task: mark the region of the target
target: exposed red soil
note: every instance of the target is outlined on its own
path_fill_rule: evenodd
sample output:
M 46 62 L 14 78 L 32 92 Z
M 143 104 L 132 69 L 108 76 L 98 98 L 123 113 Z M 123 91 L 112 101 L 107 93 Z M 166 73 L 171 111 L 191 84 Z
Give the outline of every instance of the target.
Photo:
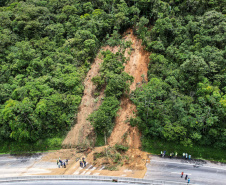
M 126 142 L 129 146 L 130 148 L 134 148 L 137 149 L 141 147 L 140 136 L 139 130 L 135 127 L 131 127 L 129 123 L 130 118 L 135 116 L 134 113 L 136 113 L 136 107 L 131 101 L 128 97 L 123 97 L 121 100 L 121 109 L 117 112 L 118 116 L 116 117 L 115 126 L 111 135 L 108 140 L 109 145 L 115 145 L 116 143 L 121 144 Z M 131 84 L 130 89 L 132 91 L 136 89 L 136 86 L 141 84 L 147 82 L 147 73 L 148 69 L 149 57 L 150 53 L 144 50 L 143 46 L 142 45 L 142 41 L 137 39 L 134 35 L 131 30 L 129 30 L 124 34 L 127 35 L 123 38 L 127 41 L 132 41 L 132 47 L 133 49 L 130 56 L 129 53 L 130 49 L 128 48 L 126 51 L 125 56 L 130 58 L 129 59 L 125 65 L 125 72 L 126 72 L 134 77 L 134 82 Z
M 98 75 L 100 67 L 102 60 L 100 57 L 101 55 L 100 53 L 104 50 L 109 50 L 113 52 L 117 52 L 117 48 L 110 48 L 109 46 L 102 48 L 102 50 L 98 53 L 94 62 L 91 66 L 91 68 L 87 75 L 85 80 L 84 81 L 84 92 L 77 116 L 76 124 L 74 126 L 69 132 L 64 140 L 62 144 L 64 148 L 85 147 L 93 146 L 95 142 L 95 135 L 93 131 L 93 128 L 91 124 L 88 119 L 89 115 L 94 111 L 98 109 L 101 104 L 102 100 L 104 96 L 104 89 L 102 89 L 99 96 L 95 96 L 94 94 L 96 87 L 92 82 L 91 79 L 96 76 Z
M 60 157 L 69 159 L 69 164 L 66 169 L 62 168 L 50 169 L 51 171 L 50 175 L 65 174 L 65 175 L 78 174 L 84 174 L 87 169 L 80 169 L 77 159 L 83 156 L 87 156 L 87 162 L 98 168 L 104 165 L 112 166 L 117 165 L 117 171 L 101 170 L 93 170 L 89 172 L 89 175 L 95 175 L 122 176 L 139 178 L 143 178 L 146 171 L 146 167 L 147 153 L 139 150 L 141 146 L 140 138 L 141 134 L 137 128 L 130 126 L 129 121 L 130 117 L 135 117 L 136 111 L 136 107 L 127 96 L 123 96 L 121 99 L 120 109 L 117 114 L 118 114 L 115 121 L 115 126 L 110 137 L 108 139 L 108 146 L 106 146 L 90 149 L 95 142 L 95 136 L 92 125 L 90 123 L 86 118 L 101 105 L 101 101 L 104 96 L 104 90 L 103 88 L 98 97 L 94 97 L 95 87 L 91 80 L 94 76 L 98 75 L 102 60 L 100 56 L 101 51 L 100 51 L 90 69 L 84 82 L 84 86 L 85 88 L 81 103 L 77 117 L 77 122 L 70 132 L 68 134 L 63 143 L 63 147 L 72 149 L 63 149 L 45 156 L 42 160 L 51 160 L 56 161 Z M 131 91 L 135 90 L 137 86 L 147 82 L 147 75 L 149 59 L 149 53 L 145 51 L 140 40 L 139 40 L 133 35 L 132 30 L 128 30 L 123 38 L 124 40 L 132 42 L 132 50 L 126 48 L 125 57 L 130 58 L 125 65 L 125 71 L 134 77 L 134 81 L 130 87 Z M 114 156 L 114 144 L 119 144 L 128 145 L 130 149 L 126 152 L 121 154 L 120 162 L 121 166 L 115 163 L 111 156 Z M 112 151 L 113 153 L 103 157 L 94 160 L 94 153 L 105 153 L 107 150 Z M 108 46 L 102 49 L 102 51 L 107 49 L 114 53 L 118 52 L 119 47 L 112 48 Z M 82 153 L 77 153 L 75 148 L 83 147 L 89 150 Z
M 77 153 L 75 149 L 64 149 L 57 151 L 49 153 L 42 158 L 42 161 L 56 162 L 59 157 L 63 160 L 65 159 L 69 159 L 69 163 L 66 168 L 58 168 L 56 163 L 56 168 L 52 169 L 47 169 L 51 172 L 47 174 L 45 173 L 38 175 L 90 175 L 117 176 L 128 177 L 139 178 L 143 178 L 146 172 L 146 168 L 145 166 L 147 158 L 147 153 L 143 152 L 138 149 L 130 149 L 122 155 L 122 159 L 120 161 L 122 165 L 117 165 L 117 163 L 112 160 L 112 153 L 108 146 L 104 146 L 102 147 L 97 147 L 92 150 L 89 154 L 85 153 Z M 85 157 L 88 163 L 87 168 L 80 168 L 78 158 L 82 159 L 80 158 Z M 96 159 L 94 158 L 94 154 L 97 153 L 106 152 L 107 148 L 109 157 L 104 157 Z M 101 170 L 102 167 L 112 166 L 116 165 L 117 169 L 112 171 L 103 169 Z M 91 165 L 96 168 L 91 169 L 90 166 Z

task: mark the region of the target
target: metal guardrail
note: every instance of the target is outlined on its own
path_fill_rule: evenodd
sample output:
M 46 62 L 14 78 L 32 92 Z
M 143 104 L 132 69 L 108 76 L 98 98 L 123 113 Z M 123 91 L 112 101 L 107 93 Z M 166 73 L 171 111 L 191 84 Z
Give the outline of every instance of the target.
M 26 176 L 14 177 L 0 178 L 0 183 L 7 182 L 27 181 L 33 181 L 52 180 L 79 180 L 94 181 L 98 181 L 115 182 L 139 184 L 159 185 L 187 185 L 187 183 L 176 182 L 172 181 L 154 180 L 143 179 L 133 178 L 120 177 L 108 176 L 90 176 L 72 175 L 52 175 L 48 176 Z

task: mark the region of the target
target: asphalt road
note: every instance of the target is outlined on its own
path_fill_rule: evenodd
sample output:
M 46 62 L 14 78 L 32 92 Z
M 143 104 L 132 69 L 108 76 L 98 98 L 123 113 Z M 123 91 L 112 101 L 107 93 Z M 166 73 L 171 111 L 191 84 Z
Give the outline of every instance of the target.
M 44 173 L 48 173 L 50 172 L 49 169 L 57 167 L 55 162 L 45 162 L 41 161 L 42 154 L 35 154 L 31 156 L 19 156 L 1 155 L 0 158 L 0 174 L 1 174 L 0 178 L 8 177 L 27 176 Z
M 205 164 L 203 164 L 197 168 L 193 167 L 194 163 L 193 160 L 191 163 L 188 161 L 180 159 L 176 159 L 162 158 L 158 156 L 151 156 L 150 159 L 150 163 L 147 163 L 147 171 L 145 175 L 144 179 L 157 180 L 161 180 L 179 182 L 188 182 L 184 180 L 185 175 L 187 174 L 190 179 L 190 183 L 194 184 L 205 185 L 226 185 L 226 165 L 224 164 L 215 164 L 208 162 Z M 182 178 L 181 179 L 181 174 L 182 170 L 184 173 L 184 177 Z
M 27 181 L 21 182 L 8 182 L 0 183 L 2 185 L 41 185 L 39 184 L 44 185 L 91 185 L 89 184 L 96 185 L 115 185 L 116 183 L 112 182 L 101 182 L 97 181 L 99 182 L 91 181 L 68 181 L 70 180 L 64 181 L 63 180 L 57 181 L 52 180 L 50 181 L 29 181 L 25 182 Z M 127 184 L 123 183 L 117 183 L 118 185 L 129 185 L 126 183 Z M 135 183 L 134 185 L 136 185 Z
M 180 177 L 181 172 L 184 171 L 184 176 L 187 174 L 191 181 L 191 184 L 208 185 L 226 185 L 226 165 L 220 164 L 215 164 L 208 162 L 204 164 L 198 168 L 193 167 L 194 163 L 186 163 L 185 164 L 186 160 L 176 159 L 163 158 L 156 156 L 151 156 L 150 163 L 147 163 L 147 171 L 145 175 L 144 179 L 155 180 L 159 180 L 170 181 L 174 184 L 178 183 L 186 183 L 185 179 Z M 9 177 L 27 176 L 31 176 L 42 173 L 48 175 L 50 169 L 57 168 L 55 162 L 45 162 L 41 161 L 41 155 L 37 155 L 20 157 L 5 155 L 7 156 L 0 156 L 0 178 Z M 48 182 L 41 181 L 41 185 L 42 184 L 48 183 L 66 184 L 61 181 L 46 181 Z M 32 181 L 30 182 L 19 182 L 13 183 L 18 185 L 23 184 L 38 184 Z M 80 184 L 92 184 L 89 182 L 83 182 L 79 181 Z M 66 181 L 69 185 L 76 182 L 74 181 Z M 96 182 L 92 181 L 92 183 L 102 184 L 102 182 Z M 103 184 L 112 184 L 110 181 Z M 8 182 L 4 184 L 9 184 Z M 1 184 L 5 183 L 0 183 Z

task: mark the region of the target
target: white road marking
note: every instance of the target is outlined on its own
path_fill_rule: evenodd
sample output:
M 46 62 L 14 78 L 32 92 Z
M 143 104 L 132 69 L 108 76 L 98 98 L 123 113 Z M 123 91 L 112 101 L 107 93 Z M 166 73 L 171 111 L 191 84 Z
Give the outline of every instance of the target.
M 104 166 L 102 167 L 101 167 L 100 171 L 104 169 L 106 167 Z
M 201 167 L 214 168 L 212 169 L 222 170 L 226 171 L 226 169 L 222 168 L 213 167 L 209 166 L 201 166 Z
M 92 171 L 96 169 L 96 167 L 94 167 L 90 170 Z
M 181 173 L 179 172 L 170 172 L 176 174 L 180 174 L 181 176 Z M 191 175 L 193 174 L 184 173 L 184 175 Z

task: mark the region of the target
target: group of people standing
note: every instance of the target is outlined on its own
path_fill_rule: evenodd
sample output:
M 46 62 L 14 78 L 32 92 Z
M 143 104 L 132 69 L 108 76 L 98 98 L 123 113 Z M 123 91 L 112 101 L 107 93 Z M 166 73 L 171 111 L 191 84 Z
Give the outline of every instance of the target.
M 184 159 L 188 159 L 191 160 L 191 155 L 186 154 L 188 153 L 183 153 L 183 155 L 182 155 Z M 178 153 L 177 152 L 173 153 L 175 152 L 171 152 L 169 155 L 170 158 L 177 157 Z M 161 157 L 165 157 L 166 155 L 166 151 L 164 151 L 162 152 L 161 150 Z
M 81 158 L 79 161 L 81 169 L 82 168 L 86 167 L 86 162 L 84 156 L 81 161 Z
M 190 177 L 189 179 L 187 173 L 185 176 L 185 180 L 187 180 L 188 185 L 190 182 Z M 184 172 L 181 173 L 181 178 L 183 178 Z
M 186 154 L 188 153 L 183 153 L 183 158 L 191 160 L 191 155 Z
M 66 168 L 66 165 L 68 165 L 68 159 L 67 159 L 64 161 L 63 162 L 60 158 L 57 160 L 57 164 L 59 168 L 62 166 L 62 168 Z M 86 167 L 86 162 L 85 157 L 82 157 L 82 161 L 81 159 L 79 159 L 80 167 L 82 168 Z
M 191 155 L 190 155 L 187 153 L 183 153 L 182 155 L 183 159 L 187 159 L 186 160 L 188 159 L 191 160 Z M 175 152 L 171 152 L 169 155 L 170 158 L 175 157 L 177 157 L 178 153 L 177 152 L 173 153 Z M 187 173 L 185 176 L 185 179 L 189 185 L 190 182 L 190 177 L 189 179 Z M 166 155 L 166 151 L 164 151 L 162 152 L 161 150 L 161 157 L 165 157 Z M 184 172 L 181 173 L 181 178 L 183 178 L 184 174 Z
M 175 157 L 177 157 L 178 153 L 176 151 L 175 153 L 173 152 L 170 153 L 170 158 Z M 166 153 L 166 151 L 164 151 L 162 152 L 161 150 L 161 157 L 165 157 Z
M 59 169 L 62 165 L 62 168 L 66 168 L 66 166 L 68 163 L 68 159 L 67 159 L 64 161 L 62 161 L 59 157 L 59 160 L 57 160 L 57 164 Z

